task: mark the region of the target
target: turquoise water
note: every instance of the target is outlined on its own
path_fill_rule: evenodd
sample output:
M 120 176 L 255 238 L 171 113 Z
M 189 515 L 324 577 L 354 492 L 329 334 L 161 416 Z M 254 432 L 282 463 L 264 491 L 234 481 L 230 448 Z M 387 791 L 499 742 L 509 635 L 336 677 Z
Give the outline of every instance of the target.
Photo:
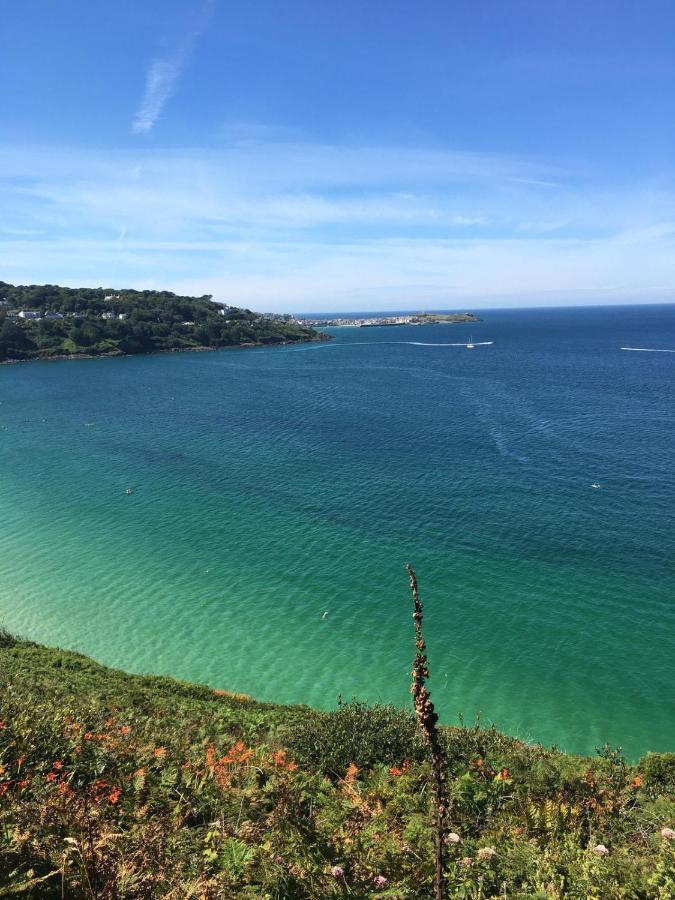
M 0 623 L 37 641 L 71 647 L 126 670 L 165 673 L 274 700 L 333 706 L 338 694 L 406 704 L 413 646 L 405 561 L 416 566 L 425 607 L 434 699 L 444 722 L 480 715 L 508 732 L 576 751 L 591 751 L 607 739 L 630 754 L 675 749 L 675 611 L 675 354 L 622 352 L 620 346 L 675 348 L 675 307 L 485 312 L 482 325 L 339 330 L 331 344 L 0 367 Z M 443 344 L 468 338 L 495 342 L 472 351 Z

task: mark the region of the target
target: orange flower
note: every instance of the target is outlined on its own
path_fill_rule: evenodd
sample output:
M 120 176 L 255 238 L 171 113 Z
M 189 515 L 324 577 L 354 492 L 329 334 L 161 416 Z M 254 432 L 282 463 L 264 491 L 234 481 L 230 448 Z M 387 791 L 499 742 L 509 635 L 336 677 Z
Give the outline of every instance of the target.
M 58 775 L 54 772 L 50 772 L 46 777 L 47 781 L 52 782 L 58 779 Z
M 114 788 L 109 794 L 108 799 L 111 804 L 116 804 L 121 796 L 121 792 L 118 788 Z
M 495 775 L 495 780 L 504 781 L 510 778 L 510 773 L 508 768 L 503 768 L 500 772 Z
M 290 772 L 291 772 L 295 771 L 298 767 L 296 763 L 290 762 L 286 765 L 286 770 Z
M 391 775 L 397 777 L 403 775 L 403 770 L 397 767 L 391 767 L 389 771 Z
M 130 733 L 131 730 L 129 726 L 123 726 L 119 728 L 120 732 L 120 733 L 125 735 Z
M 631 787 L 634 788 L 639 788 L 642 784 L 642 779 L 640 776 L 636 776 L 632 781 L 631 783 Z
M 351 763 L 348 767 L 346 772 L 345 779 L 346 783 L 350 785 L 354 784 L 356 777 L 358 773 L 358 768 L 355 764 Z
M 483 759 L 482 758 L 478 758 L 475 762 L 476 767 L 481 768 L 483 767 L 484 763 Z
M 63 762 L 60 760 L 58 760 L 53 763 L 53 769 L 60 770 L 63 768 Z
M 92 740 L 93 738 L 93 733 L 91 732 L 86 732 L 84 735 L 84 739 L 87 740 Z
M 154 755 L 156 758 L 160 758 L 164 756 L 166 752 L 166 748 L 164 747 L 159 747 L 154 750 Z
M 5 722 L 1 721 L 0 722 L 0 729 L 4 729 L 7 727 Z
M 284 766 L 286 762 L 286 751 L 282 750 L 277 750 L 271 757 L 271 761 L 276 765 L 280 766 Z

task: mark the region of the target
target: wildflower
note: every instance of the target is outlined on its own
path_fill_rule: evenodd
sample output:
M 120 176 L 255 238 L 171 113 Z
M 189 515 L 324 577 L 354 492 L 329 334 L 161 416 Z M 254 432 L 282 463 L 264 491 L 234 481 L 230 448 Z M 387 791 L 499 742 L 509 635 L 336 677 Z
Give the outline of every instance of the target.
M 92 732 L 86 732 L 84 735 L 84 739 L 87 740 L 92 740 L 93 738 L 94 737 Z
M 159 747 L 154 750 L 154 755 L 156 758 L 160 758 L 164 756 L 166 752 L 166 748 L 164 747 Z
M 57 770 L 61 770 L 63 767 L 63 762 L 60 760 L 58 760 L 53 763 L 53 769 Z
M 118 788 L 114 788 L 110 793 L 108 797 L 110 804 L 116 804 L 121 796 L 121 792 Z
M 121 734 L 125 735 L 129 734 L 131 730 L 129 726 L 121 726 L 119 730 Z
M 52 782 L 58 779 L 58 775 L 54 772 L 50 772 L 46 777 L 46 778 L 48 782 Z
M 470 867 L 473 863 L 473 859 L 470 857 L 464 857 L 459 860 L 459 865 L 460 865 L 467 868 Z
M 642 784 L 642 779 L 640 776 L 636 776 L 632 781 L 631 783 L 631 787 L 635 789 L 640 787 Z
M 451 832 L 447 836 L 446 840 L 449 843 L 457 844 L 461 842 L 461 837 L 457 833 Z
M 675 840 L 675 831 L 665 826 L 661 831 L 661 836 L 667 840 Z
M 484 765 L 484 761 L 482 758 L 478 758 L 475 762 L 475 766 L 478 768 L 482 768 Z
M 508 768 L 503 768 L 500 772 L 495 775 L 495 780 L 502 781 L 509 779 L 510 773 Z
M 386 885 L 387 883 L 387 878 L 381 875 L 378 875 L 373 879 L 374 883 L 377 887 L 382 887 Z
M 605 856 L 609 854 L 608 848 L 603 844 L 599 844 L 592 848 L 592 849 L 595 854 L 599 856 Z
M 7 727 L 5 722 L 4 721 L 0 721 L 0 730 L 4 729 Z
M 333 866 L 331 869 L 331 873 L 335 879 L 340 879 L 344 878 L 344 871 L 342 867 L 338 866 Z
M 391 767 L 389 771 L 391 776 L 397 777 L 403 775 L 403 770 L 397 767 Z
M 485 847 L 479 849 L 477 855 L 480 860 L 489 860 L 496 855 L 495 849 L 491 847 Z

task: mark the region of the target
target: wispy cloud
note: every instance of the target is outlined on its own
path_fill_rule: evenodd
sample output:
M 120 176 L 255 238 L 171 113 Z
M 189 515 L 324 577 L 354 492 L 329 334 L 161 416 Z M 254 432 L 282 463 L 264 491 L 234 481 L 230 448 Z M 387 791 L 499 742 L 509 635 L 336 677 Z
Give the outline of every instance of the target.
M 220 299 L 252 308 L 286 310 L 444 307 L 555 302 L 658 300 L 675 298 L 675 174 L 646 184 L 600 182 L 556 162 L 408 147 L 367 147 L 257 141 L 206 149 L 99 152 L 0 147 L 0 205 L 16 233 L 0 237 L 0 267 L 7 281 L 155 287 L 216 295 Z M 559 186 L 541 185 L 553 175 Z
M 132 132 L 139 134 L 148 133 L 152 129 L 166 104 L 174 92 L 177 81 L 196 41 L 206 28 L 213 6 L 214 0 L 205 0 L 200 9 L 196 21 L 181 40 L 177 44 L 172 54 L 154 59 L 150 64 L 146 78 L 144 93 L 141 103 L 132 124 Z

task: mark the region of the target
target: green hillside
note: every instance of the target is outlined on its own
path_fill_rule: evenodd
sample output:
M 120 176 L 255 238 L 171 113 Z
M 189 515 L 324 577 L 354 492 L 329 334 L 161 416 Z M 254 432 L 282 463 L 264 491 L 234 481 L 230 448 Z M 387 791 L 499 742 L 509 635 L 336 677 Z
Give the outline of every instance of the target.
M 324 335 L 297 323 L 290 317 L 262 315 L 247 310 L 214 303 L 209 295 L 197 298 L 177 295 L 167 291 L 145 291 L 79 288 L 75 289 L 49 285 L 16 286 L 0 281 L 0 361 L 59 357 L 134 354 L 164 351 L 275 344 L 326 339 Z
M 0 896 L 43 898 L 296 898 L 353 897 L 423 898 L 432 895 L 434 844 L 428 764 L 411 712 L 350 702 L 331 713 L 259 703 L 247 697 L 158 677 L 129 675 L 103 667 L 81 655 L 18 641 L 3 633 L 0 645 Z M 605 750 L 595 758 L 578 757 L 511 739 L 489 728 L 442 729 L 450 796 L 447 873 L 450 898 L 672 898 L 675 894 L 674 848 L 675 804 L 675 754 L 648 756 L 635 766 L 627 765 L 618 753 Z

